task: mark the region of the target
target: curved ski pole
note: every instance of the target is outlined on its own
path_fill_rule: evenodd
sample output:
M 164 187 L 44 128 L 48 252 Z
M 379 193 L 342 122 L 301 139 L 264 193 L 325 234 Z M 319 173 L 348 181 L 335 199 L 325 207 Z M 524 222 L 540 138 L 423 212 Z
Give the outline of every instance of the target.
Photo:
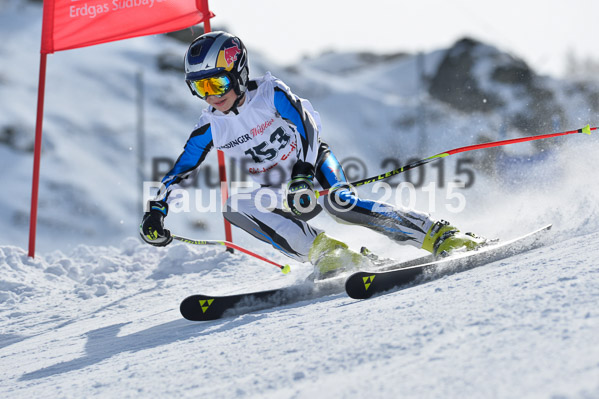
M 453 154 L 487 148 L 497 147 L 512 144 L 529 141 L 538 140 L 554 137 L 572 134 L 582 133 L 590 135 L 592 130 L 597 130 L 599 127 L 591 127 L 588 123 L 585 127 L 575 130 L 556 133 L 546 134 L 499 141 L 484 143 L 462 147 L 450 150 L 419 160 L 385 173 L 353 182 L 349 183 L 351 186 L 355 187 L 380 181 L 431 162 L 441 159 Z M 315 192 L 317 198 L 321 196 L 329 194 L 331 189 L 326 189 Z
M 260 255 L 250 251 L 233 243 L 228 241 L 212 240 L 196 240 L 183 237 L 171 234 L 173 239 L 190 244 L 195 245 L 219 245 L 238 250 L 246 254 L 254 257 L 263 261 L 271 264 L 279 268 L 284 275 L 290 272 L 290 266 L 286 264 L 287 265 L 281 265 L 266 258 Z

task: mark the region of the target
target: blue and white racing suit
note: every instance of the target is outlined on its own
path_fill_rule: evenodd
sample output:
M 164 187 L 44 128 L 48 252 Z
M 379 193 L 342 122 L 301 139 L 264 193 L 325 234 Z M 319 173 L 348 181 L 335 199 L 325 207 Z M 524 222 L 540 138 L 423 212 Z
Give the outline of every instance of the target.
M 326 143 L 320 140 L 320 117 L 307 100 L 299 98 L 281 81 L 268 73 L 260 78 L 249 82 L 244 103 L 237 108 L 237 112 L 222 113 L 210 107 L 203 112 L 182 153 L 171 170 L 165 175 L 157 199 L 169 202 L 171 191 L 196 168 L 202 163 L 210 150 L 215 147 L 236 160 L 239 165 L 246 165 L 249 175 L 262 187 L 249 194 L 232 195 L 225 205 L 224 216 L 229 222 L 261 240 L 271 244 L 286 255 L 300 261 L 307 261 L 308 253 L 316 236 L 323 231 L 311 226 L 307 221 L 318 212 L 313 212 L 300 218 L 285 209 L 284 203 L 285 191 L 279 183 L 290 181 L 292 167 L 299 161 L 307 162 L 315 166 L 315 185 L 323 188 L 340 187 L 332 194 L 318 198 L 319 210 L 323 208 L 336 219 L 345 223 L 360 225 L 381 233 L 395 240 L 421 247 L 425 234 L 434 222 L 428 214 L 401 208 L 377 201 L 361 199 L 346 186 L 347 180 L 342 167 Z

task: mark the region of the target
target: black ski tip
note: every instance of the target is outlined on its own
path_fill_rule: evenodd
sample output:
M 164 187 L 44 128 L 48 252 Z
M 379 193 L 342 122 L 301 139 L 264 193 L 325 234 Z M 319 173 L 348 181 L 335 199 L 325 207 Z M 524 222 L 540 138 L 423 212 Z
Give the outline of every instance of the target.
M 365 299 L 370 298 L 374 294 L 373 290 L 368 291 L 373 282 L 376 275 L 375 273 L 361 272 L 357 272 L 348 277 L 345 283 L 345 289 L 349 297 L 356 299 Z
M 217 297 L 210 297 L 202 295 L 192 295 L 183 300 L 180 305 L 180 314 L 186 319 L 192 321 L 206 321 L 218 319 L 222 316 L 223 311 L 219 304 L 214 302 L 221 299 Z

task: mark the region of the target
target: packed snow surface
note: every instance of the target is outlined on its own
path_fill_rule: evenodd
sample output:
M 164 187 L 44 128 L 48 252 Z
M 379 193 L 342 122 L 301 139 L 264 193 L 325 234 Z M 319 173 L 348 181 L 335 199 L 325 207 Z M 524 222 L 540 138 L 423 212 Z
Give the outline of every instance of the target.
M 69 255 L 55 253 L 31 260 L 21 248 L 5 247 L 0 248 L 2 303 L 0 314 L 2 324 L 0 397 L 172 397 L 253 398 L 411 397 L 416 398 L 469 397 L 594 398 L 599 396 L 599 304 L 598 233 L 591 233 L 549 245 L 526 254 L 363 301 L 352 300 L 342 293 L 210 322 L 190 322 L 180 318 L 177 303 L 189 293 L 223 293 L 293 284 L 309 271 L 298 266 L 288 277 L 244 256 L 178 244 L 166 249 L 153 249 L 129 239 L 119 247 L 79 247 Z

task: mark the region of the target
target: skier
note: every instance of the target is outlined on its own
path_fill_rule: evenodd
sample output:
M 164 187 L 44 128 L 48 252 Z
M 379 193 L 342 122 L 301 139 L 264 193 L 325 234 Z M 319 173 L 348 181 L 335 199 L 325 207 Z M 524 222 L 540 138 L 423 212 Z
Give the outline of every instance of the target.
M 149 210 L 144 214 L 140 229 L 141 239 L 155 246 L 167 246 L 172 240 L 169 230 L 164 228 L 164 220 L 168 212 L 169 195 L 176 186 L 201 164 L 210 150 L 215 147 L 238 161 L 245 160 L 252 178 L 262 187 L 247 195 L 233 195 L 227 200 L 223 213 L 229 222 L 279 250 L 286 255 L 301 262 L 311 261 L 320 277 L 335 274 L 341 270 L 358 268 L 365 263 L 365 256 L 349 249 L 347 245 L 307 223 L 323 208 L 336 219 L 342 222 L 363 226 L 383 234 L 397 242 L 410 244 L 440 256 L 459 248 L 473 249 L 481 245 L 485 239 L 469 234 L 463 234 L 448 222 L 433 220 L 428 214 L 358 197 L 349 185 L 342 167 L 329 147 L 321 138 L 321 120 L 310 102 L 295 95 L 285 83 L 268 73 L 250 81 L 246 47 L 238 37 L 224 32 L 213 32 L 202 35 L 192 42 L 185 56 L 185 78 L 191 93 L 208 103 L 175 165 L 164 177 L 156 198 L 149 202 Z M 285 173 L 286 188 L 273 186 L 269 172 Z M 321 188 L 332 190 L 329 195 L 316 198 L 315 189 Z

